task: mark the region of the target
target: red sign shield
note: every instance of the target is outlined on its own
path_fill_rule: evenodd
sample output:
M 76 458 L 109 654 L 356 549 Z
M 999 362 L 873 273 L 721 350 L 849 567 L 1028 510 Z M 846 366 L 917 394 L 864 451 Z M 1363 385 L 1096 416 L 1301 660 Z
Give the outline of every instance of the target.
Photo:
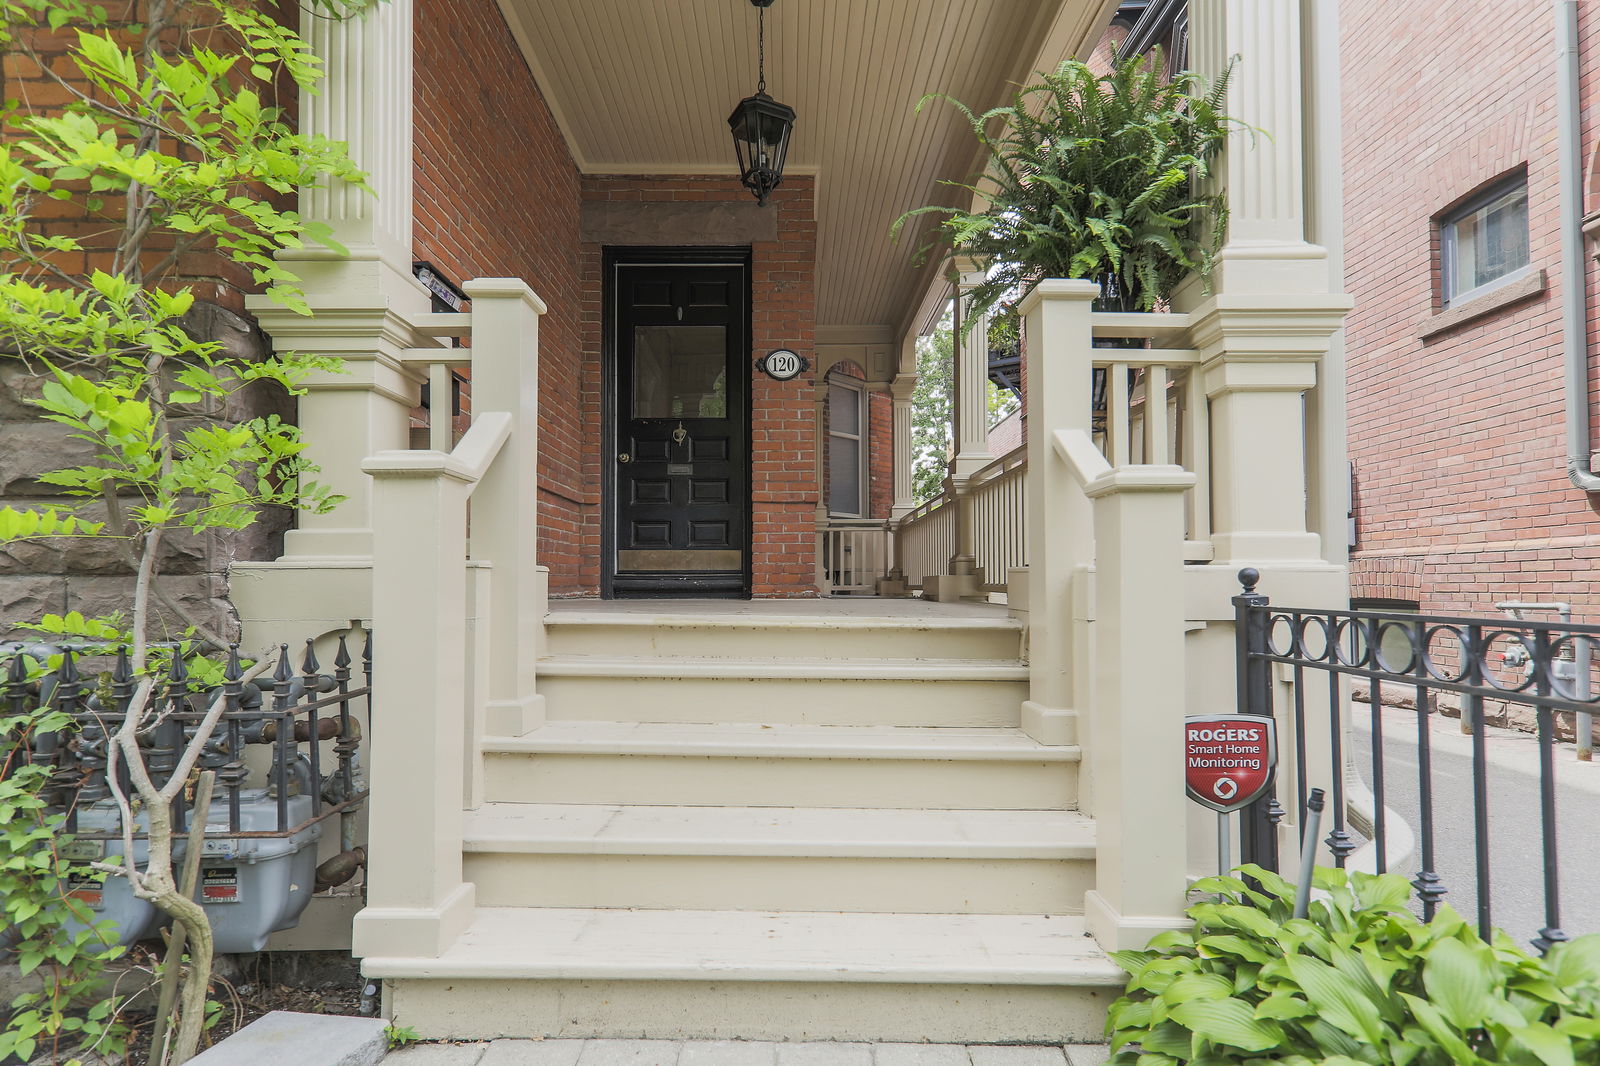
M 1277 756 L 1274 718 L 1254 715 L 1204 715 L 1185 717 L 1185 776 L 1188 795 L 1198 803 L 1223 814 L 1243 808 L 1261 796 L 1271 784 Z

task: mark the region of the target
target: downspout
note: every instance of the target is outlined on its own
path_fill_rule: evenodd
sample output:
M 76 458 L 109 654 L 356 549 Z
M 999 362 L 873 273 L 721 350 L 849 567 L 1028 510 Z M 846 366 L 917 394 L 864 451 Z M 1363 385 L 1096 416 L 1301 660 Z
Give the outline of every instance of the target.
M 1587 335 L 1587 290 L 1584 242 L 1582 168 L 1580 157 L 1581 130 L 1580 77 L 1577 24 L 1578 0 L 1556 0 L 1559 75 L 1558 96 L 1562 278 L 1562 329 L 1564 364 L 1564 396 L 1568 476 L 1576 487 L 1588 493 L 1600 493 L 1600 478 L 1590 470 L 1592 444 L 1590 415 L 1589 358 Z

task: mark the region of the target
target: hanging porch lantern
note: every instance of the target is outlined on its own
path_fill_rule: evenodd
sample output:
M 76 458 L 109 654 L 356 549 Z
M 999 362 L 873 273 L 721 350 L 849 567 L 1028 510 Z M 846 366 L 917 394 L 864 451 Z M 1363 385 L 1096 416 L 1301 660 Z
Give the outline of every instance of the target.
M 767 95 L 764 71 L 764 11 L 774 0 L 750 0 L 759 12 L 758 88 L 755 94 L 741 100 L 728 119 L 739 163 L 741 183 L 753 192 L 759 204 L 764 204 L 772 191 L 781 183 L 786 155 L 796 111 Z

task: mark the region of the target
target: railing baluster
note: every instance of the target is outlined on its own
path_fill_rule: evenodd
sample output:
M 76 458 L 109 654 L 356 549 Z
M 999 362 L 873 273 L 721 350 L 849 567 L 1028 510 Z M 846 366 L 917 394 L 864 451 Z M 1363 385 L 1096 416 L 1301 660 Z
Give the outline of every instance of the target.
M 1431 740 L 1432 692 L 1425 684 L 1426 674 L 1424 655 L 1426 636 L 1424 624 L 1417 621 L 1412 632 L 1414 652 L 1412 667 L 1419 680 L 1415 687 L 1417 724 L 1419 805 L 1421 856 L 1421 867 L 1412 883 L 1423 905 L 1424 918 L 1431 921 L 1447 891 L 1436 871 Z
M 1112 363 L 1107 369 L 1108 380 L 1105 454 L 1112 467 L 1126 466 L 1130 460 L 1130 424 L 1128 370 L 1128 363 Z
M 1365 654 L 1369 668 L 1373 670 L 1369 677 L 1369 691 L 1371 726 L 1371 750 L 1373 770 L 1374 814 L 1374 829 L 1376 852 L 1376 871 L 1387 872 L 1387 820 L 1383 749 L 1382 696 L 1380 682 L 1376 673 L 1379 639 L 1376 622 L 1351 627 L 1353 633 L 1366 633 Z M 1353 654 L 1360 654 L 1360 647 L 1353 649 Z
M 1548 629 L 1540 626 L 1535 632 L 1534 660 L 1536 693 L 1541 701 L 1536 706 L 1539 752 L 1540 811 L 1543 858 L 1545 924 L 1532 944 L 1543 954 L 1556 944 L 1570 939 L 1560 926 L 1559 858 L 1556 813 L 1556 785 L 1554 759 L 1556 709 L 1543 701 L 1551 695 L 1555 658 Z
M 244 760 L 244 743 L 242 733 L 242 722 L 234 716 L 242 709 L 243 675 L 237 644 L 231 644 L 229 650 L 229 658 L 224 670 L 224 697 L 229 719 L 227 723 L 228 762 L 219 770 L 218 777 L 227 791 L 229 832 L 236 833 L 241 832 L 241 809 L 240 790 L 248 775 Z
M 1474 845 L 1478 921 L 1480 937 L 1487 942 L 1493 938 L 1489 843 L 1489 821 L 1486 742 L 1483 727 L 1482 695 L 1468 692 L 1462 700 L 1462 720 L 1465 726 L 1470 721 L 1472 756 L 1474 811 Z M 1478 625 L 1467 626 L 1463 680 L 1470 685 L 1483 683 L 1483 658 L 1489 649 L 1484 645 L 1482 627 Z
M 1330 670 L 1328 674 L 1329 686 L 1329 710 L 1333 797 L 1332 828 L 1326 840 L 1338 868 L 1344 869 L 1349 855 L 1357 849 L 1357 844 L 1346 829 L 1345 772 L 1342 720 L 1342 687 L 1339 674 Z M 1326 618 L 1328 627 L 1324 654 L 1330 663 L 1337 661 L 1338 650 L 1334 619 L 1331 615 Z
M 293 752 L 293 723 L 291 687 L 293 672 L 289 662 L 288 644 L 280 644 L 280 656 L 274 672 L 274 685 L 273 710 L 277 723 L 276 747 L 272 773 L 276 790 L 277 828 L 282 831 L 288 828 L 288 785 L 290 762 Z
M 315 655 L 313 638 L 307 638 L 305 655 L 302 666 L 302 676 L 304 688 L 303 698 L 307 701 L 307 733 L 313 807 L 313 813 L 322 813 L 320 760 L 321 736 L 318 706 L 320 682 L 319 671 L 320 665 Z
M 1296 754 L 1296 822 L 1304 829 L 1308 798 L 1306 720 L 1304 690 L 1304 667 L 1296 663 L 1293 669 L 1294 702 L 1293 706 Z M 1300 632 L 1298 615 L 1296 615 L 1296 633 Z

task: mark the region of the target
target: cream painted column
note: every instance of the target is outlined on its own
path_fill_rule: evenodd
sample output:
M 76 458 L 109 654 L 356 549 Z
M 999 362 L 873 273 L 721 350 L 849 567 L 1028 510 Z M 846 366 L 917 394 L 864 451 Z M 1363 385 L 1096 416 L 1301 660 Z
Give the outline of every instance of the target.
M 1201 352 L 1203 379 L 1211 406 L 1214 562 L 1223 566 L 1289 564 L 1299 568 L 1325 565 L 1320 538 L 1312 531 L 1309 498 L 1328 478 L 1340 476 L 1325 451 L 1309 446 L 1306 401 L 1351 302 L 1332 288 L 1326 249 L 1309 241 L 1304 177 L 1314 164 L 1306 138 L 1301 5 L 1280 0 L 1193 0 L 1190 7 L 1194 68 L 1214 80 L 1234 60 L 1226 105 L 1229 112 L 1265 135 L 1235 134 L 1217 164 L 1216 179 L 1226 188 L 1229 210 L 1227 241 L 1219 256 L 1209 298 L 1192 282 L 1174 302 L 1192 316 L 1192 345 Z
M 1022 728 L 1042 744 L 1076 743 L 1079 714 L 1085 710 L 1074 697 L 1074 674 L 1088 671 L 1087 647 L 1076 646 L 1073 601 L 1084 593 L 1094 555 L 1094 531 L 1088 502 L 1053 449 L 1053 434 L 1059 430 L 1091 431 L 1092 305 L 1099 292 L 1097 285 L 1087 281 L 1044 280 L 1019 305 L 1025 324 L 1027 391 L 1030 407 L 1027 421 L 1029 566 L 1026 599 L 1029 633 L 1030 699 L 1022 707 Z
M 1093 503 L 1096 572 L 1094 639 L 1094 696 L 1086 747 L 1093 796 L 1087 810 L 1096 819 L 1096 885 L 1085 898 L 1087 928 L 1105 950 L 1142 949 L 1155 933 L 1190 926 L 1184 914 L 1187 862 L 1187 806 L 1182 775 L 1182 727 L 1190 681 L 1185 664 L 1184 492 L 1195 483 L 1195 475 L 1175 466 L 1105 467 L 1082 491 Z
M 408 447 L 410 409 L 419 402 L 422 375 L 398 362 L 397 352 L 415 344 L 405 316 L 429 309 L 428 292 L 411 276 L 412 184 L 413 0 L 388 0 L 351 19 L 330 19 L 306 12 L 301 30 L 325 65 L 326 75 L 317 93 L 301 92 L 300 121 L 304 133 L 347 143 L 353 158 L 366 174 L 372 192 L 349 186 L 303 191 L 299 207 L 305 219 L 326 222 L 350 253 L 345 257 L 318 245 L 282 253 L 279 260 L 302 279 L 312 316 L 293 314 L 258 296 L 246 301 L 278 350 L 335 356 L 343 360 L 345 373 L 316 375 L 306 381 L 297 417 L 319 480 L 348 499 L 328 515 L 301 514 L 298 527 L 285 537 L 286 560 L 363 560 L 371 554 L 370 479 L 359 470 L 361 460 L 380 451 Z
M 893 401 L 893 501 L 890 520 L 898 521 L 916 507 L 914 483 L 915 458 L 912 421 L 912 397 L 916 383 L 916 375 L 902 372 L 894 380 L 891 386 Z
M 472 300 L 474 396 L 479 410 L 507 411 L 512 417 L 512 433 L 472 497 L 471 556 L 493 565 L 493 590 L 489 614 L 490 647 L 486 718 L 490 734 L 516 737 L 538 726 L 544 721 L 543 698 L 535 693 L 535 660 L 542 654 L 548 583 L 548 569 L 538 566 L 538 521 L 537 476 L 539 413 L 539 324 L 547 307 L 525 282 L 515 277 L 471 280 L 462 287 Z
M 959 329 L 955 339 L 955 395 L 953 405 L 955 428 L 955 453 L 951 465 L 951 474 L 957 492 L 963 492 L 970 475 L 993 461 L 987 441 L 988 351 L 987 339 L 989 315 L 982 315 L 969 324 L 966 300 L 970 291 L 984 280 L 984 274 L 969 260 L 958 258 L 956 262 L 958 272 Z

